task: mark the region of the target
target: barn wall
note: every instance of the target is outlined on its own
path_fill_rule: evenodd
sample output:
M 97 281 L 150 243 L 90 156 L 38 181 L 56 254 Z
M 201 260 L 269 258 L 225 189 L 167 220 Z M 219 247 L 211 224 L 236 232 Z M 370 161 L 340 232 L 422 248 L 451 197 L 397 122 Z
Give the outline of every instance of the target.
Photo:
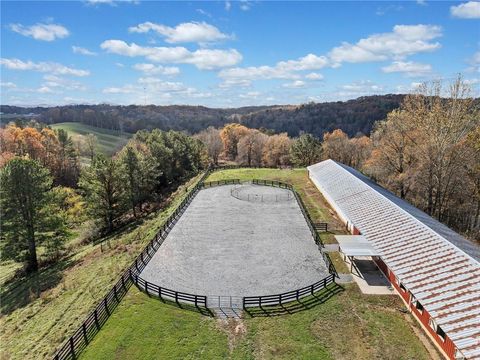
M 431 317 L 425 309 L 421 312 L 410 302 L 411 298 L 408 289 L 404 291 L 397 282 L 395 275 L 380 258 L 374 258 L 375 263 L 388 279 L 404 302 L 412 314 L 422 326 L 424 330 L 434 342 L 444 355 L 449 359 L 454 360 L 455 358 L 455 346 L 446 334 L 445 341 L 432 329 L 429 323 Z

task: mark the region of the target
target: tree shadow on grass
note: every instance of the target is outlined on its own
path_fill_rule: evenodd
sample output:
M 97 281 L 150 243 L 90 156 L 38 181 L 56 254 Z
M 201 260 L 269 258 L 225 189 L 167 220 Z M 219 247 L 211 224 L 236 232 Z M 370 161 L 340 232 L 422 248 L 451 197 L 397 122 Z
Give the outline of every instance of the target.
M 4 315 L 8 315 L 18 308 L 22 308 L 41 296 L 41 293 L 58 285 L 62 280 L 64 270 L 74 265 L 78 261 L 75 261 L 70 257 L 62 260 L 54 265 L 39 271 L 38 273 L 31 274 L 13 279 L 4 284 L 0 290 L 0 296 L 1 300 L 0 305 L 0 312 Z
M 245 313 L 251 317 L 268 317 L 292 314 L 310 309 L 324 303 L 334 296 L 344 291 L 343 287 L 335 283 L 333 283 L 326 288 L 317 292 L 314 294 L 307 297 L 280 305 L 246 308 Z

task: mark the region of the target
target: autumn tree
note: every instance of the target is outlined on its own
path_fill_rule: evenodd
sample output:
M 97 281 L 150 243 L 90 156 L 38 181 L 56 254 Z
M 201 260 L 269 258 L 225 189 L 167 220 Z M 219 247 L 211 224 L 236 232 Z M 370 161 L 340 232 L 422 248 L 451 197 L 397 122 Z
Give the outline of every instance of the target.
M 205 145 L 209 155 L 212 161 L 215 165 L 219 165 L 218 164 L 219 157 L 223 149 L 223 144 L 222 139 L 220 135 L 220 131 L 211 126 L 197 134 L 196 137 Z
M 324 159 L 331 159 L 342 163 L 346 165 L 350 166 L 352 162 L 352 148 L 350 140 L 347 134 L 340 130 L 341 129 L 337 129 L 332 132 L 324 134 L 322 146 L 323 154 Z
M 38 268 L 38 260 L 37 249 L 39 245 L 45 245 L 48 253 L 58 253 L 67 235 L 64 219 L 55 201 L 55 197 L 51 190 L 52 180 L 48 170 L 36 160 L 24 158 L 14 158 L 8 162 L 0 172 L 0 184 L 1 224 L 2 230 L 1 239 L 2 257 L 25 262 L 26 272 L 36 272 Z
M 414 144 L 410 139 L 415 136 L 415 129 L 410 126 L 405 118 L 405 114 L 399 110 L 395 110 L 387 115 L 387 119 L 376 124 L 371 136 L 373 144 L 373 150 L 370 157 L 367 162 L 366 169 L 370 175 L 379 180 L 388 188 L 399 195 L 401 198 L 405 198 L 413 184 L 414 175 L 414 171 L 416 164 L 416 153 Z
M 416 168 L 416 184 L 420 185 L 417 190 L 418 194 L 426 194 L 425 208 L 428 213 L 442 220 L 442 215 L 452 199 L 452 186 L 461 183 L 460 176 L 464 161 L 465 149 L 462 145 L 464 140 L 472 130 L 480 125 L 480 118 L 478 114 L 478 109 L 474 109 L 470 86 L 459 77 L 446 90 L 441 81 L 423 84 L 415 94 L 407 96 L 401 107 L 406 120 L 411 128 L 415 129 L 414 135 L 410 139 L 415 147 L 418 160 Z
M 240 139 L 237 146 L 238 153 L 237 156 L 237 161 L 248 166 L 260 166 L 262 161 L 263 150 L 268 137 L 268 136 L 255 129 L 249 129 L 247 133 L 243 136 Z
M 224 153 L 227 158 L 231 160 L 235 160 L 238 154 L 238 150 L 237 147 L 241 137 L 248 133 L 248 129 L 244 126 L 237 123 L 232 123 L 224 126 L 220 133 L 223 144 Z
M 292 163 L 298 166 L 303 167 L 308 166 L 317 162 L 321 159 L 322 147 L 320 140 L 310 134 L 307 133 L 302 135 L 294 140 L 290 149 L 290 155 Z
M 263 157 L 263 161 L 266 166 L 273 167 L 285 166 L 290 164 L 290 149 L 292 141 L 286 133 L 273 135 L 268 137 L 264 147 Z

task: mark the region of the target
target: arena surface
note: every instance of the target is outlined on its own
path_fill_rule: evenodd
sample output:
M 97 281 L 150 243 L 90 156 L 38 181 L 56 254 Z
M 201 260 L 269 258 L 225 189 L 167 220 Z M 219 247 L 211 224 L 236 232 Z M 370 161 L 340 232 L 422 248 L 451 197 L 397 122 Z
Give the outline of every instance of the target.
M 160 248 L 150 261 L 140 276 L 145 280 L 170 289 L 199 295 L 248 296 L 276 294 L 307 286 L 327 276 L 328 271 L 320 253 L 312 238 L 307 224 L 295 199 L 288 195 L 289 190 L 265 186 L 248 185 L 222 186 L 201 190 L 197 195 L 171 231 Z M 232 191 L 249 196 L 256 201 L 241 200 L 232 196 Z M 265 202 L 257 201 L 263 194 Z

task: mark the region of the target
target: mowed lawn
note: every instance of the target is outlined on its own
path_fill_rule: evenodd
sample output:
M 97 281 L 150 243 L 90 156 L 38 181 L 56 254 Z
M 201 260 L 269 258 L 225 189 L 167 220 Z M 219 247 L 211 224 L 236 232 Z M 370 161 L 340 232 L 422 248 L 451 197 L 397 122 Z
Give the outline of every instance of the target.
M 118 131 L 100 128 L 87 125 L 81 123 L 69 122 L 64 122 L 51 125 L 52 129 L 65 129 L 71 137 L 83 137 L 88 134 L 92 134 L 96 136 L 98 141 L 98 150 L 106 155 L 110 156 L 122 148 L 128 141 L 128 139 L 133 135 L 126 133 L 121 133 Z
M 164 303 L 155 298 L 151 298 L 133 287 L 93 341 L 82 355 L 82 359 L 347 359 L 430 359 L 431 356 L 415 333 L 418 329 L 410 315 L 403 312 L 404 306 L 398 296 L 369 296 L 361 294 L 356 285 L 343 285 L 337 293 L 324 302 L 302 311 L 282 316 L 250 317 L 240 320 L 220 320 L 208 317 Z M 315 221 L 335 222 L 322 197 L 309 181 L 306 170 L 243 169 L 215 172 L 206 181 L 236 178 L 247 180 L 255 178 L 285 181 L 293 184 L 304 200 Z

